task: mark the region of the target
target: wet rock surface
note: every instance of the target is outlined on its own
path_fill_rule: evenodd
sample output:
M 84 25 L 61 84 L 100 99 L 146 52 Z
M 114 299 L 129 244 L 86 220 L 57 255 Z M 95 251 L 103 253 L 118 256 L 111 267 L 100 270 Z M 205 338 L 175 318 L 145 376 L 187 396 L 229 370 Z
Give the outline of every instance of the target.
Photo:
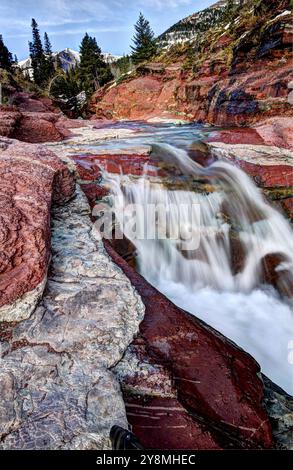
M 148 356 L 146 343 L 143 338 L 139 337 L 131 344 L 123 358 L 114 369 L 114 373 L 121 383 L 128 419 L 133 429 L 142 440 L 146 449 L 221 449 L 221 439 L 217 437 L 216 433 L 211 432 L 208 426 L 193 419 L 189 413 L 179 401 L 177 390 L 173 383 L 172 376 L 167 367 L 157 363 Z
M 119 384 L 110 370 L 120 359 L 136 331 L 144 313 L 144 306 L 127 278 L 106 254 L 101 241 L 97 239 L 89 215 L 89 205 L 79 189 L 75 198 L 66 204 L 54 208 L 52 215 L 52 261 L 45 293 L 42 300 L 28 319 L 17 324 L 1 323 L 1 360 L 0 383 L 1 392 L 0 421 L 1 449 L 106 449 L 110 447 L 109 432 L 112 425 L 127 426 L 125 410 Z
M 165 449 L 174 445 L 166 415 L 170 412 L 177 411 L 176 420 L 182 420 L 180 432 L 188 432 L 188 426 L 192 429 L 197 428 L 194 438 L 197 442 L 196 448 L 204 448 L 209 445 L 222 448 L 268 448 L 273 446 L 270 426 L 267 415 L 261 404 L 263 389 L 262 383 L 258 376 L 259 368 L 253 359 L 219 334 L 201 322 L 175 306 L 147 282 L 120 258 L 107 241 L 105 246 L 113 259 L 123 270 L 141 295 L 146 308 L 146 313 L 143 321 L 140 325 L 139 343 L 145 348 L 146 354 L 137 353 L 136 343 L 132 344 L 129 354 L 135 353 L 132 361 L 126 357 L 124 366 L 118 365 L 117 373 L 122 381 L 128 412 L 128 418 L 135 432 L 143 443 L 157 448 L 156 439 L 160 439 Z M 151 382 L 148 363 L 155 367 L 165 369 L 170 377 L 173 388 L 169 387 L 168 400 L 152 398 L 156 395 L 156 386 L 152 392 L 143 394 L 141 390 Z M 145 431 L 145 418 L 151 419 L 151 415 L 154 419 Z M 157 415 L 157 405 L 161 409 L 163 418 Z M 178 439 L 176 449 L 185 444 Z M 141 373 L 145 362 L 147 373 Z M 180 405 L 176 408 L 174 395 Z M 194 423 L 187 419 L 186 411 Z M 137 364 L 131 372 L 132 363 Z M 146 408 L 146 417 L 142 412 Z
M 1 207 L 0 240 L 1 249 L 0 266 L 0 321 L 7 321 L 21 320 L 29 316 L 43 290 L 50 256 L 50 210 L 52 202 L 61 203 L 71 198 L 74 191 L 74 179 L 65 165 L 50 151 L 39 146 L 35 146 L 4 138 L 0 138 L 0 203 Z
M 277 446 L 276 448 L 293 450 L 293 398 L 272 382 L 266 377 L 262 376 L 264 383 L 264 397 L 263 402 L 268 412 L 272 426 L 273 435 Z
M 235 164 L 252 177 L 257 186 L 261 188 L 266 196 L 291 220 L 293 217 L 292 205 L 293 195 L 293 152 L 284 148 L 266 146 L 262 145 L 240 144 L 228 144 L 220 142 L 211 142 L 207 144 L 214 158 L 227 159 Z

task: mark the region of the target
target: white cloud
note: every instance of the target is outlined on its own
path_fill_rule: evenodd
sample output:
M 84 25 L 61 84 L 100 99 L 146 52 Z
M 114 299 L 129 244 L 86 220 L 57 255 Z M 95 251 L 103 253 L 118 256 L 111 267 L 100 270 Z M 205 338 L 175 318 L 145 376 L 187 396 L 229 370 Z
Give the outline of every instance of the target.
M 61 26 L 71 24 L 82 24 L 96 21 L 100 22 L 105 21 L 110 17 L 112 12 L 109 8 L 109 2 L 104 1 L 76 0 L 42 0 L 39 4 L 30 0 L 16 0 L 0 4 L 0 25 L 6 26 L 9 17 L 9 27 L 14 29 L 20 29 L 24 27 L 30 26 L 31 18 L 34 17 L 40 26 Z

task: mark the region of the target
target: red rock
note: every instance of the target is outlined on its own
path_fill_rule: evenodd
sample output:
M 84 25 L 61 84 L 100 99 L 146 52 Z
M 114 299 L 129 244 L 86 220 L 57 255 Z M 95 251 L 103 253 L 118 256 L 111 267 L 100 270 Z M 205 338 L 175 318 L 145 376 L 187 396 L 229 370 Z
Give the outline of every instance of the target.
M 57 129 L 56 124 L 58 118 L 55 114 L 47 113 L 24 113 L 10 136 L 13 138 L 26 142 L 35 143 L 39 143 L 51 141 L 60 141 L 64 139 L 64 134 Z
M 154 109 L 154 103 L 157 96 L 161 93 L 162 89 L 161 83 L 159 79 L 152 77 L 146 77 L 142 78 L 138 78 L 114 88 L 110 89 L 101 106 L 99 105 L 99 111 L 97 115 L 107 118 L 110 117 L 134 119 L 144 118 L 147 116 L 151 116 Z M 132 97 L 130 102 L 129 100 L 130 94 Z
M 28 292 L 34 289 L 46 276 L 50 253 L 50 209 L 52 201 L 61 202 L 71 197 L 74 190 L 74 181 L 66 166 L 51 152 L 39 146 L 34 146 L 3 138 L 0 141 L 0 207 L 0 247 L 0 306 L 10 304 Z
M 76 167 L 80 180 L 85 181 L 94 181 L 100 178 L 101 174 L 101 171 L 99 166 L 90 160 L 89 162 L 86 158 L 72 157 L 76 164 Z
M 0 136 L 8 137 L 12 135 L 16 126 L 17 126 L 21 118 L 21 113 L 17 111 L 17 108 L 10 106 L 12 107 L 0 107 Z
M 120 173 L 137 175 L 141 175 L 144 169 L 144 165 L 149 161 L 149 155 L 123 154 L 117 154 L 111 155 L 106 154 L 96 155 L 89 154 L 87 155 L 74 155 L 70 157 L 77 163 L 77 168 L 80 175 L 81 179 L 93 179 L 94 175 L 97 179 L 101 174 L 100 167 L 102 167 L 107 171 L 111 173 Z
M 144 445 L 146 449 L 165 449 L 180 450 L 184 449 L 209 450 L 221 450 L 221 445 L 209 431 L 208 427 L 195 422 L 177 399 L 165 397 L 151 396 L 146 399 L 143 397 L 135 397 L 125 394 L 124 398 L 126 401 L 126 411 L 131 423 L 132 429 L 135 434 Z
M 107 189 L 101 186 L 96 183 L 83 183 L 82 182 L 81 187 L 88 199 L 89 203 L 92 209 L 95 205 L 97 199 L 102 198 L 108 194 L 108 193 Z
M 176 77 L 164 82 L 164 77 L 149 75 L 131 80 L 94 95 L 92 99 L 91 109 L 93 109 L 98 117 L 105 117 L 109 119 L 147 119 L 153 117 L 166 117 L 167 113 L 186 118 L 218 125 L 243 125 L 257 122 L 267 116 L 283 115 L 292 116 L 292 108 L 287 101 L 288 90 L 287 85 L 291 76 L 291 67 L 287 65 L 280 66 L 279 68 L 266 66 L 266 72 L 265 76 L 257 70 L 248 71 L 237 76 L 237 80 L 231 84 L 230 78 L 225 78 L 222 68 L 226 66 L 220 62 L 210 62 L 200 70 L 193 81 L 182 79 L 178 71 Z M 284 82 L 284 90 L 282 96 L 275 97 L 275 90 L 281 81 Z
M 259 134 L 256 129 L 248 128 L 234 128 L 232 129 L 215 131 L 213 134 L 208 137 L 207 142 L 221 142 L 229 144 L 245 144 L 260 145 L 264 145 L 265 143 L 263 139 Z
M 199 428 L 198 441 L 194 430 L 191 426 L 194 439 L 192 448 L 203 448 L 204 442 L 203 435 L 207 426 L 213 438 L 214 445 L 221 440 L 220 448 L 269 448 L 273 446 L 271 430 L 267 415 L 262 406 L 263 386 L 258 374 L 259 366 L 251 357 L 204 323 L 175 306 L 154 288 L 150 285 L 117 254 L 106 240 L 105 247 L 112 258 L 124 271 L 143 299 L 146 309 L 145 317 L 140 326 L 140 336 L 145 341 L 148 358 L 156 363 L 164 366 L 171 374 L 173 383 L 177 390 L 178 400 Z M 154 427 L 154 423 L 158 426 L 161 420 L 152 420 L 151 428 L 142 428 L 145 418 L 142 414 L 139 420 L 137 413 L 133 416 L 128 407 L 128 418 L 135 432 L 144 444 L 159 438 L 163 448 L 171 448 L 177 435 L 180 443 L 181 428 L 177 430 L 166 426 L 162 428 Z M 159 418 L 157 409 L 153 409 L 146 404 L 147 418 Z M 134 394 L 131 399 L 131 404 L 144 406 L 140 398 Z M 206 447 L 210 439 L 207 435 Z M 178 422 L 183 418 L 178 416 Z
M 293 186 L 293 175 L 292 166 L 282 165 L 260 165 L 238 160 L 237 164 L 254 179 L 258 186 L 265 188 L 276 188 L 280 187 L 287 188 Z
M 265 142 L 268 145 L 293 149 L 293 119 L 284 117 L 276 117 L 272 118 L 260 123 L 254 127 L 255 130 Z
M 178 399 L 176 387 L 172 385 L 172 377 L 166 368 L 156 363 L 147 356 L 145 341 L 141 337 L 134 340 L 123 359 L 114 370 L 122 385 L 127 415 L 136 434 L 148 449 L 221 449 L 220 437 L 210 431 L 209 427 L 193 419 Z M 137 364 L 136 369 L 128 365 L 132 363 Z
M 225 31 L 215 43 L 203 34 L 203 45 L 206 39 L 205 54 L 201 51 L 196 52 L 190 48 L 183 47 L 175 51 L 175 64 L 168 65 L 172 59 L 172 49 L 163 56 L 164 63 L 144 64 L 137 69 L 135 75 L 127 77 L 122 83 L 99 90 L 93 97 L 90 108 L 99 118 L 116 119 L 144 119 L 170 116 L 205 122 L 221 126 L 246 126 L 274 116 L 293 117 L 293 110 L 288 98 L 289 92 L 288 85 L 292 78 L 292 29 L 289 16 L 275 20 L 278 13 L 287 7 L 271 2 L 265 13 L 258 12 L 258 22 L 255 28 L 247 29 L 245 20 L 238 23 L 245 24 L 237 37 L 237 32 Z M 232 48 L 231 42 L 237 45 Z M 266 3 L 262 0 L 261 7 Z
M 232 145 L 220 142 L 208 143 L 208 145 L 213 158 L 223 158 L 230 161 L 239 167 L 253 178 L 256 184 L 262 188 L 267 189 L 275 189 L 282 188 L 287 194 L 293 185 L 293 172 L 290 162 L 292 153 L 289 150 L 275 147 L 245 144 L 234 144 Z
M 27 93 L 17 93 L 14 101 L 18 105 L 8 106 L 0 106 L 0 135 L 32 143 L 39 143 L 51 141 L 60 141 L 67 137 L 73 135 L 69 128 L 83 127 L 87 124 L 68 119 L 63 116 L 54 107 L 51 100 L 44 98 L 37 98 Z
M 16 92 L 11 99 L 14 105 L 16 105 L 19 110 L 23 112 L 54 112 L 59 113 L 59 111 L 54 105 L 52 100 L 48 98 L 44 98 L 38 97 L 32 93 L 24 92 Z
M 292 272 L 287 269 L 279 269 L 283 263 L 289 262 L 284 255 L 280 253 L 272 253 L 267 255 L 261 260 L 262 276 L 262 282 L 273 285 L 281 294 L 286 296 L 293 299 L 293 276 Z
M 290 198 L 282 199 L 280 202 L 283 209 L 286 215 L 292 220 L 293 220 L 293 197 L 288 197 Z

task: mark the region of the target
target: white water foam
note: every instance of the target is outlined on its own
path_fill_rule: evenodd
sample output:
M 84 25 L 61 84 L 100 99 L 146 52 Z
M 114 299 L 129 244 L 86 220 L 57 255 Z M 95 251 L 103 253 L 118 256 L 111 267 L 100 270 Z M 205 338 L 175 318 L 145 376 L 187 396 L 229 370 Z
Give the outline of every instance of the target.
M 148 279 L 156 288 L 178 306 L 198 317 L 222 333 L 253 356 L 260 364 L 263 373 L 289 393 L 293 394 L 293 364 L 289 364 L 289 344 L 293 337 L 293 330 L 292 311 L 289 305 L 279 299 L 274 291 L 256 289 L 248 293 L 224 291 L 220 292 L 208 287 L 202 288 L 197 291 L 193 292 L 183 285 L 165 280 Z
M 154 184 L 147 174 L 137 179 L 124 175 L 108 175 L 116 215 L 120 223 L 123 210 L 129 204 L 137 204 L 141 209 L 137 224 L 147 223 L 147 205 L 162 204 L 166 207 L 200 204 L 200 220 L 193 229 L 200 230 L 200 247 L 193 253 L 184 253 L 177 241 L 169 239 L 137 239 L 130 233 L 124 232 L 136 247 L 138 264 L 141 274 L 176 304 L 199 317 L 220 331 L 252 355 L 261 365 L 263 372 L 288 392 L 293 394 L 293 365 L 289 363 L 289 344 L 293 339 L 293 313 L 288 303 L 271 290 L 262 289 L 262 259 L 269 254 L 281 255 L 282 261 L 278 268 L 280 275 L 293 270 L 293 238 L 290 225 L 281 214 L 267 203 L 261 192 L 244 172 L 226 162 L 215 162 L 207 168 L 202 167 L 190 159 L 185 151 L 166 144 L 156 145 L 156 152 L 165 161 L 174 163 L 182 172 L 196 180 L 204 177 L 216 190 L 208 195 L 188 190 L 167 189 L 159 180 Z M 242 268 L 235 273 L 232 259 L 231 230 L 237 233 L 239 250 L 244 252 Z M 183 222 L 187 226 L 191 225 L 187 213 L 176 211 L 168 214 L 172 226 Z M 228 213 L 228 218 L 222 212 Z

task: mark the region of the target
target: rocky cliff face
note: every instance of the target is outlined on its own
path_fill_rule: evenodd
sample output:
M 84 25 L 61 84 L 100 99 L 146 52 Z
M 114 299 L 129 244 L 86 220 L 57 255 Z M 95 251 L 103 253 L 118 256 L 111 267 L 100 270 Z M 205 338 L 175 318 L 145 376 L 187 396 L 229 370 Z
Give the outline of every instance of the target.
M 91 108 L 98 117 L 138 119 L 146 119 L 162 117 L 174 117 L 200 121 L 220 125 L 244 125 L 257 122 L 264 118 L 280 115 L 293 116 L 292 105 L 290 98 L 292 74 L 292 16 L 289 0 L 279 0 L 275 2 L 255 1 L 245 2 L 238 15 L 227 24 L 220 22 L 200 35 L 196 40 L 182 45 L 176 45 L 158 57 L 155 63 L 141 65 L 133 74 L 126 77 L 119 84 L 115 84 L 96 93 L 93 98 Z

